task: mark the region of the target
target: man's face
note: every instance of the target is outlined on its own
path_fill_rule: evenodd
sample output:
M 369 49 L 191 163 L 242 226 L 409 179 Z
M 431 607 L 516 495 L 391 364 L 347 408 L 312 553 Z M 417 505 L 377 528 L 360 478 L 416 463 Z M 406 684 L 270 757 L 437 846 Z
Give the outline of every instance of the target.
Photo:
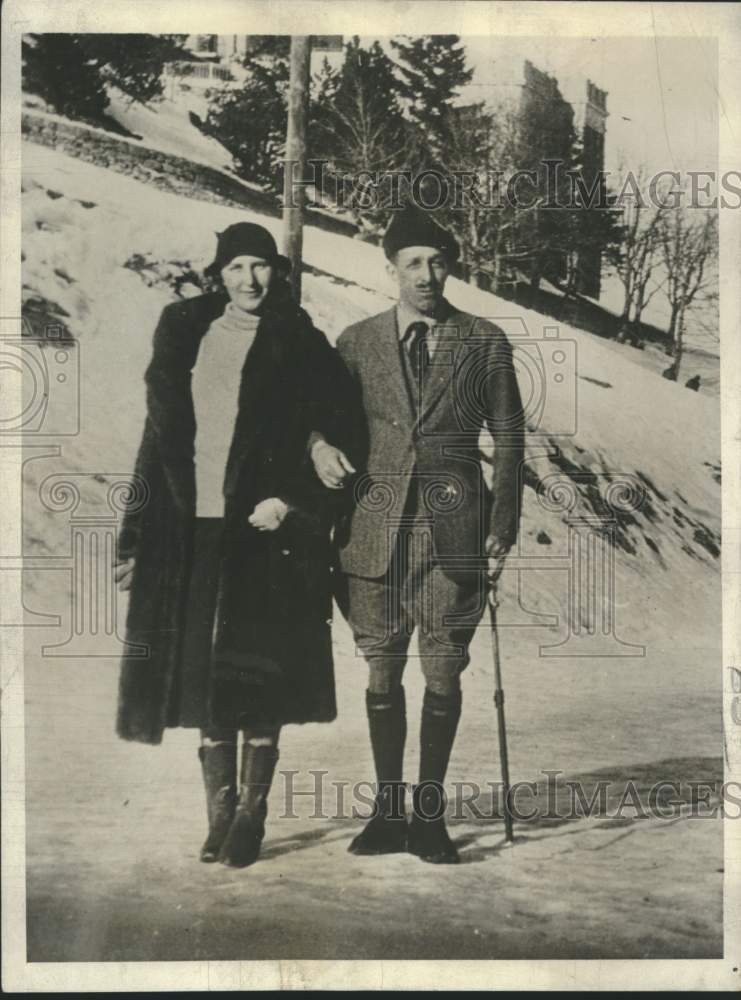
M 275 274 L 275 267 L 263 258 L 248 255 L 241 255 L 234 258 L 221 272 L 222 279 L 230 298 L 239 308 L 253 313 L 266 298 Z
M 445 254 L 437 248 L 417 246 L 403 248 L 397 252 L 393 262 L 389 264 L 389 272 L 398 285 L 400 302 L 425 315 L 433 315 L 442 298 L 445 283 L 449 274 L 449 265 Z

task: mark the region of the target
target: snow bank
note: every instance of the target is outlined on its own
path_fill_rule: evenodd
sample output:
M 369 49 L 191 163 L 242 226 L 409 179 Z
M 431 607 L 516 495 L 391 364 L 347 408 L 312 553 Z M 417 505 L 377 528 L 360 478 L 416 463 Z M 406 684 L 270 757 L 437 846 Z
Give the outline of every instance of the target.
M 132 101 L 115 88 L 109 88 L 108 93 L 110 101 L 107 114 L 128 130 L 141 138 L 142 143 L 152 148 L 218 169 L 229 169 L 232 165 L 232 155 L 215 139 L 202 133 L 190 120 L 189 114 L 192 110 L 202 118 L 207 114 L 206 100 L 200 95 L 182 94 L 168 87 L 162 99 L 148 106 Z

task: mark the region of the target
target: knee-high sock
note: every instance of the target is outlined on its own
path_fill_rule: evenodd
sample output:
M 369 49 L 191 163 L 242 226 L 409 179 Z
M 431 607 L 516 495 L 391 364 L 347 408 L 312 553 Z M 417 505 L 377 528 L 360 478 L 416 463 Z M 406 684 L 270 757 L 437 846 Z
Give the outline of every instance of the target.
M 424 695 L 421 721 L 420 742 L 420 760 L 419 783 L 433 782 L 443 785 L 461 713 L 462 696 L 460 690 L 448 695 L 441 695 L 427 689 Z
M 405 694 L 403 686 L 399 685 L 388 693 L 380 694 L 370 691 L 366 691 L 366 705 L 371 743 L 379 791 L 386 785 L 401 783 L 403 771 L 403 757 L 406 738 L 406 717 Z

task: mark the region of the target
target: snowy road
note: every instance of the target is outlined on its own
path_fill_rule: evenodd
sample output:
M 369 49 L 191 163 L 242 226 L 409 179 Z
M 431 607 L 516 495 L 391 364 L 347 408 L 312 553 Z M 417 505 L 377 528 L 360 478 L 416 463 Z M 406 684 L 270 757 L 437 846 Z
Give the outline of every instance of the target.
M 281 745 L 281 770 L 273 789 L 262 860 L 242 872 L 199 863 L 198 849 L 205 832 L 205 810 L 193 732 L 172 731 L 160 748 L 121 743 L 112 733 L 116 675 L 113 665 L 32 658 L 27 671 L 28 956 L 31 961 L 191 960 L 195 959 L 715 957 L 721 953 L 722 823 L 715 817 L 634 818 L 630 806 L 614 815 L 624 782 L 632 778 L 645 805 L 649 786 L 664 780 L 686 781 L 722 781 L 715 668 L 670 657 L 602 669 L 591 663 L 560 663 L 556 678 L 549 662 L 532 655 L 533 641 L 505 639 L 512 780 L 538 782 L 540 796 L 518 795 L 522 811 L 547 810 L 545 770 L 562 770 L 564 779 L 581 779 L 588 797 L 598 779 L 609 781 L 612 818 L 548 819 L 516 824 L 516 843 L 505 848 L 501 820 L 454 819 L 450 826 L 464 862 L 457 868 L 428 867 L 413 857 L 357 858 L 345 850 L 360 821 L 339 817 L 335 783 L 373 779 L 363 708 L 364 673 L 344 624 L 338 630 L 339 720 L 328 726 L 288 727 Z M 452 795 L 457 781 L 487 782 L 499 779 L 486 637 L 481 634 L 464 685 L 464 713 L 447 783 Z M 418 665 L 411 661 L 408 668 L 410 735 L 406 760 L 407 780 L 416 778 L 417 738 L 422 683 Z M 316 769 L 322 770 L 324 819 L 312 818 L 319 795 L 287 797 L 286 789 L 313 791 Z M 348 789 L 344 812 L 353 803 Z M 492 813 L 486 798 L 480 811 Z

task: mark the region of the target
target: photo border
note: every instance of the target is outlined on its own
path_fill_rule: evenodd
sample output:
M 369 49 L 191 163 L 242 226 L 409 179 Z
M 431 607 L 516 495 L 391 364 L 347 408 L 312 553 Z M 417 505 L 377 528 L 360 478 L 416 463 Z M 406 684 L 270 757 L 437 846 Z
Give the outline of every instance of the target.
M 175 0 L 145 3 L 7 0 L 2 9 L 2 166 L 0 177 L 2 216 L 0 323 L 20 315 L 20 37 L 26 31 L 89 32 L 233 32 L 236 27 L 261 34 L 332 33 L 390 36 L 399 33 L 454 33 L 459 35 L 582 36 L 700 36 L 717 38 L 719 46 L 719 171 L 738 169 L 741 162 L 741 9 L 727 3 L 593 4 L 562 2 L 517 3 L 419 0 L 407 3 L 336 0 L 237 0 L 209 3 Z M 724 820 L 724 958 L 719 960 L 385 961 L 311 961 L 28 963 L 25 957 L 25 839 L 23 637 L 20 629 L 2 630 L 2 986 L 7 991 L 123 991 L 287 989 L 622 989 L 739 989 L 741 961 L 741 824 Z M 726 781 L 740 778 L 741 728 L 731 717 L 731 667 L 741 668 L 741 390 L 741 210 L 720 208 L 720 296 L 722 483 L 723 684 Z M 0 543 L 4 554 L 17 548 L 20 522 L 20 445 L 0 441 Z M 0 601 L 19 604 L 19 574 L 0 574 Z

